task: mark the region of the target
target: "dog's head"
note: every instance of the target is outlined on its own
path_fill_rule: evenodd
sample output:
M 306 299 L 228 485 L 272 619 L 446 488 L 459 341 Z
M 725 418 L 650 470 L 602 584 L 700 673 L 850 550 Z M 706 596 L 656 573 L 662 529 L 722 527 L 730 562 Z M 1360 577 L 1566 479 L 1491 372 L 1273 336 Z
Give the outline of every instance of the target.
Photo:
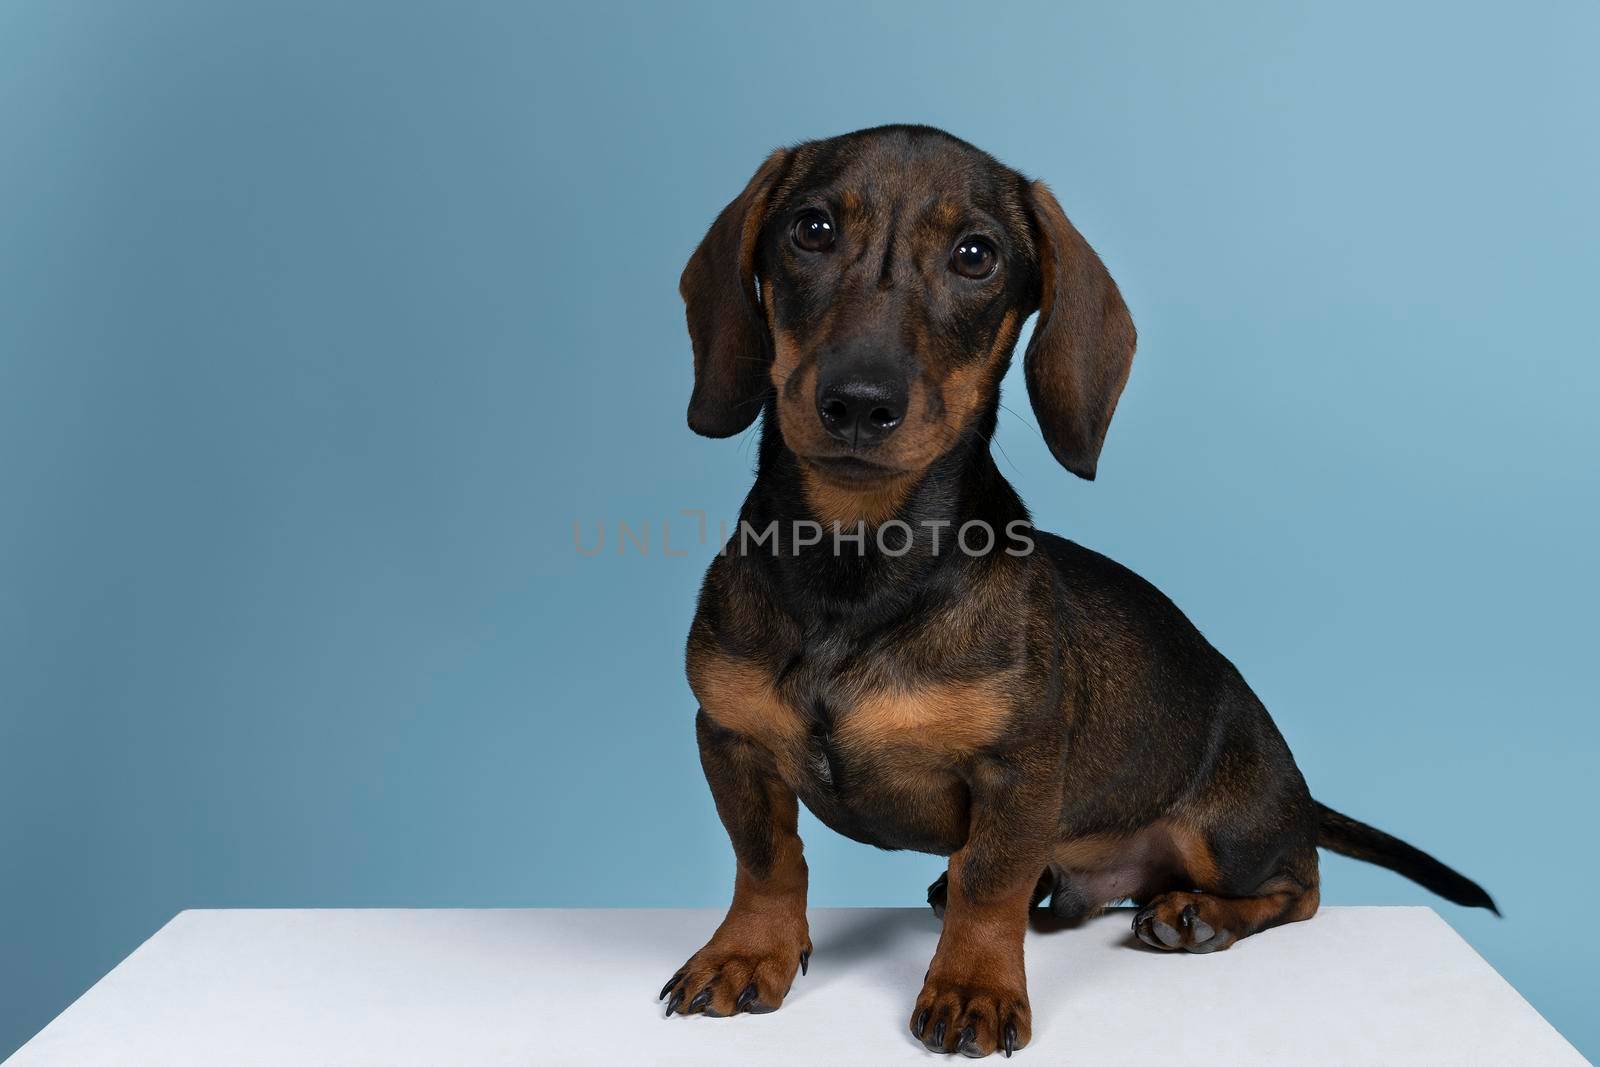
M 684 270 L 680 284 L 694 352 L 695 384 L 689 407 L 690 428 L 709 437 L 727 437 L 746 429 L 775 390 L 778 429 L 808 475 L 847 492 L 914 477 L 970 434 L 992 430 L 999 385 L 1026 316 L 1040 312 L 1024 361 L 1031 403 L 1052 453 L 1068 470 L 1092 479 L 1104 437 L 1131 365 L 1136 333 L 1114 280 L 1047 190 L 964 142 L 932 128 L 897 126 L 864 131 L 774 152 L 717 218 Z

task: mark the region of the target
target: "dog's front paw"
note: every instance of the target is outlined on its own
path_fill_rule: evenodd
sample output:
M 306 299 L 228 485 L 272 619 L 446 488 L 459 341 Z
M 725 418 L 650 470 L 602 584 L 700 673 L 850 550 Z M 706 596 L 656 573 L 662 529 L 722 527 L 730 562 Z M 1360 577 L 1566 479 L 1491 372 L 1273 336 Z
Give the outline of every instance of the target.
M 813 948 L 804 928 L 786 935 L 746 928 L 730 931 L 724 927 L 674 975 L 663 988 L 658 999 L 668 999 L 665 1015 L 702 1013 L 715 1018 L 744 1012 L 763 1013 L 776 1010 L 782 1003 L 793 982 L 797 969 L 804 974 Z
M 911 1033 L 933 1052 L 958 1053 L 971 1057 L 985 1056 L 998 1050 L 1008 1056 L 1028 1043 L 1031 1037 L 1031 1012 L 1020 967 L 986 968 L 982 964 L 949 972 L 939 967 L 937 959 L 917 1000 L 910 1022 Z M 1013 980 L 1000 977 L 994 971 L 1014 972 L 1018 976 Z

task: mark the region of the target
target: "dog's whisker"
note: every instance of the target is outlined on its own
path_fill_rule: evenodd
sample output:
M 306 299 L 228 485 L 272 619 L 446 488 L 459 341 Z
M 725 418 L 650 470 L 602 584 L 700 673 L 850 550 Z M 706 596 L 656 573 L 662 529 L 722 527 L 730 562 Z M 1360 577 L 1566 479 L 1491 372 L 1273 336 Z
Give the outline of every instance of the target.
M 1002 410 L 1011 415 L 1029 429 L 1035 433 L 1040 433 L 1038 427 L 1004 403 L 1000 402 L 998 406 Z
M 1001 453 L 1012 468 L 1020 474 L 1021 472 L 1002 445 L 996 439 L 992 442 Z

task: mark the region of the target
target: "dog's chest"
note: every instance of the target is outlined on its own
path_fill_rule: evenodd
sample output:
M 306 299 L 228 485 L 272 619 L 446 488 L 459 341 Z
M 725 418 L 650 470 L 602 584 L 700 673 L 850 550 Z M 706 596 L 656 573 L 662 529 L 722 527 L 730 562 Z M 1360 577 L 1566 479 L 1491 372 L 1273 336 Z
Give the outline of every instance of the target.
M 849 837 L 875 846 L 934 852 L 953 852 L 965 838 L 968 793 L 958 767 L 928 734 L 941 709 L 903 702 L 896 708 L 896 718 L 887 722 L 881 705 L 875 700 L 835 705 L 820 697 L 806 707 L 806 733 L 785 776 L 803 802 L 825 825 Z
M 786 737 L 777 740 L 785 755 L 779 762 L 790 785 L 819 819 L 839 832 L 876 846 L 938 852 L 954 851 L 965 838 L 968 795 L 962 772 L 969 754 L 992 739 L 1004 723 L 1005 709 L 984 684 L 919 678 L 881 663 L 835 664 L 820 660 L 796 665 L 774 687 L 775 695 L 793 718 Z
M 992 739 L 1002 725 L 1007 709 L 994 697 L 992 680 L 956 681 L 940 679 L 906 669 L 904 663 L 888 655 L 872 658 L 816 655 L 796 658 L 774 684 L 775 694 L 797 719 L 805 737 L 812 773 L 824 781 L 838 779 L 843 762 L 902 765 L 916 763 L 934 767 L 953 767 L 965 755 Z
M 900 647 L 863 654 L 860 639 L 834 634 L 794 649 L 776 669 L 703 645 L 691 648 L 690 678 L 705 714 L 718 725 L 746 737 L 771 753 L 778 773 L 821 821 L 845 835 L 879 846 L 937 852 L 952 852 L 965 838 L 968 795 L 963 774 L 975 753 L 998 738 L 1011 715 L 1012 680 L 1005 671 L 958 680 L 937 676 Z

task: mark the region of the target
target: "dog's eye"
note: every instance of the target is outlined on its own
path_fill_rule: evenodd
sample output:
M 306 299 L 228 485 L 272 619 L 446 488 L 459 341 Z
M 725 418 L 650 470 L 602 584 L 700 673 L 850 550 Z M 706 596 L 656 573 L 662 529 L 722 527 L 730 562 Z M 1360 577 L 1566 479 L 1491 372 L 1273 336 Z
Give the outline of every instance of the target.
M 959 242 L 952 253 L 951 260 L 951 269 L 962 276 L 973 279 L 983 279 L 992 273 L 998 260 L 998 255 L 992 244 L 983 238 L 975 236 L 968 236 Z
M 809 210 L 802 213 L 797 219 L 793 228 L 793 240 L 796 246 L 805 251 L 812 252 L 823 252 L 832 247 L 835 240 L 835 231 L 831 219 L 821 211 Z

